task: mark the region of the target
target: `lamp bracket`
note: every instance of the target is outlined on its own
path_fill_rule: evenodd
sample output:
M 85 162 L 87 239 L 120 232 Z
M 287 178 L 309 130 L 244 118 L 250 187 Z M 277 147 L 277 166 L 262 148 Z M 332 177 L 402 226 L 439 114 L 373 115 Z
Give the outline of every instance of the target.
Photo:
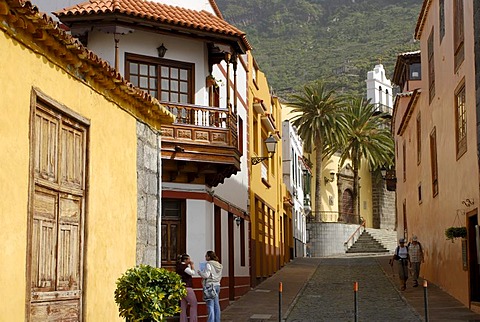
M 252 165 L 255 165 L 263 161 L 271 158 L 273 156 L 269 156 L 265 157 L 252 157 L 251 160 Z

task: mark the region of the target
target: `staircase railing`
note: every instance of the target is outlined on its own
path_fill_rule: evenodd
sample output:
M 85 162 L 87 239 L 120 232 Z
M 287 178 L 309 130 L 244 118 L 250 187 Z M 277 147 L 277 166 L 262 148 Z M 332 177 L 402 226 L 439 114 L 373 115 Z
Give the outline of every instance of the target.
M 361 217 L 362 221 L 359 226 L 355 231 L 344 243 L 345 251 L 347 251 L 355 242 L 363 232 L 365 229 L 365 219 L 364 221 Z

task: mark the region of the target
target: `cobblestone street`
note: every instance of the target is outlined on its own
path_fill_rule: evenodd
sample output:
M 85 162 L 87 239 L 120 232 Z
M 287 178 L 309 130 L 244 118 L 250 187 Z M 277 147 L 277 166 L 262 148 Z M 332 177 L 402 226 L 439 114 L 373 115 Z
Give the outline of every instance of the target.
M 288 315 L 285 321 L 354 321 L 354 298 L 353 285 L 356 280 L 359 286 L 357 294 L 358 302 L 358 321 L 423 321 L 421 317 L 402 299 L 398 292 L 384 273 L 374 257 L 353 257 L 351 258 L 330 258 L 322 259 L 321 263 L 307 284 Z M 419 293 L 423 292 L 423 288 L 417 288 Z
M 279 283 L 283 283 L 282 308 L 282 321 L 294 322 L 305 321 L 354 321 L 354 281 L 358 282 L 359 289 L 357 294 L 358 304 L 358 321 L 425 321 L 424 290 L 422 286 L 413 289 L 411 280 L 408 281 L 406 291 L 399 291 L 398 273 L 387 264 L 391 255 L 347 255 L 328 258 L 297 258 L 288 264 L 275 274 L 233 303 L 222 312 L 222 321 L 229 322 L 246 321 L 250 322 L 279 321 L 278 293 Z M 467 322 L 480 321 L 480 315 L 473 312 L 433 283 L 428 283 L 428 301 L 429 321 Z

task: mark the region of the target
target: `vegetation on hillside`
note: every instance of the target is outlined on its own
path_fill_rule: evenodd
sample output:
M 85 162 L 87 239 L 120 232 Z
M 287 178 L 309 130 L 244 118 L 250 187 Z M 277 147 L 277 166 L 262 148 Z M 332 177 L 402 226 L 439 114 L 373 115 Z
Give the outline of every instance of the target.
M 325 80 L 336 88 L 354 95 L 365 95 L 365 81 L 367 72 L 380 62 L 385 66 L 387 77 L 391 78 L 397 55 L 402 52 L 417 50 L 420 46 L 412 39 L 422 0 L 235 0 L 215 0 L 225 19 L 247 33 L 247 37 L 254 48 L 253 53 L 260 67 L 266 74 L 270 84 L 280 97 L 285 97 L 305 84 L 320 79 Z

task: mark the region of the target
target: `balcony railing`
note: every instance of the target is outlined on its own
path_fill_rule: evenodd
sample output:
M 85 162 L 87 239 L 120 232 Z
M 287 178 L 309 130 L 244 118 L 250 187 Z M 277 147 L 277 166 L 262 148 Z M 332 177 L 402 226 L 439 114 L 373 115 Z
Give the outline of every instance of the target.
M 191 129 L 187 131 L 173 131 L 171 126 L 164 126 L 164 135 L 167 140 L 170 137 L 177 139 L 187 139 L 203 141 L 209 141 L 214 144 L 222 144 L 237 147 L 237 119 L 230 109 L 216 107 L 212 107 L 189 104 L 162 102 L 163 106 L 176 116 L 176 120 L 173 126 L 178 129 L 183 127 Z M 191 131 L 192 127 L 197 128 L 194 132 Z

